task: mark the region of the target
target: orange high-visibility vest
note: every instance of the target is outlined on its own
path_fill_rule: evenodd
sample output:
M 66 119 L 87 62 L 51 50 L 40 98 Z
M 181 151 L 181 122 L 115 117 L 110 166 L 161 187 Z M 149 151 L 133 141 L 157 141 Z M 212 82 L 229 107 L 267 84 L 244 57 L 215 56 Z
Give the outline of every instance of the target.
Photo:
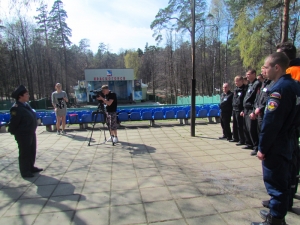
M 290 67 L 286 70 L 286 74 L 291 74 L 291 77 L 295 80 L 300 81 L 300 66 L 292 66 Z

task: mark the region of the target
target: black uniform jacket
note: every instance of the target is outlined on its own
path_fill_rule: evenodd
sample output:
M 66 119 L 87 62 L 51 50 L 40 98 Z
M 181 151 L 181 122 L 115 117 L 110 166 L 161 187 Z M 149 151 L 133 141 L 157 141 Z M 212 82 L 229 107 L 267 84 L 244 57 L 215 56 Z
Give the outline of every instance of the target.
M 29 135 L 35 133 L 37 126 L 36 114 L 35 113 L 31 107 L 26 103 L 25 102 L 26 106 L 22 103 L 17 101 L 12 107 L 10 110 L 10 118 L 9 127 L 8 131 L 13 135 Z
M 255 108 L 259 108 L 261 113 L 264 113 L 265 108 L 267 101 L 269 93 L 269 92 L 274 84 L 274 82 L 266 79 L 262 85 L 259 95 L 257 95 L 254 106 Z
M 236 87 L 234 90 L 233 103 L 232 101 L 233 110 L 236 111 L 243 111 L 243 101 L 247 90 L 247 86 L 243 84 L 241 87 Z
M 292 160 L 292 154 L 295 147 L 293 144 L 294 143 L 293 138 L 295 137 L 296 129 L 299 124 L 300 114 L 300 87 L 299 83 L 292 79 L 290 75 L 283 75 L 274 85 L 271 89 L 270 92 L 266 107 L 260 135 L 259 138 L 259 151 L 265 155 L 265 157 L 282 156 L 288 160 Z
M 221 94 L 221 98 L 220 109 L 222 113 L 231 113 L 232 111 L 232 104 L 233 94 L 230 90 L 226 93 L 223 93 Z
M 253 110 L 255 99 L 256 99 L 256 95 L 259 94 L 261 86 L 261 82 L 259 80 L 255 79 L 252 83 L 249 83 L 247 93 L 246 91 L 246 95 L 243 101 L 243 107 L 246 108 L 252 108 Z

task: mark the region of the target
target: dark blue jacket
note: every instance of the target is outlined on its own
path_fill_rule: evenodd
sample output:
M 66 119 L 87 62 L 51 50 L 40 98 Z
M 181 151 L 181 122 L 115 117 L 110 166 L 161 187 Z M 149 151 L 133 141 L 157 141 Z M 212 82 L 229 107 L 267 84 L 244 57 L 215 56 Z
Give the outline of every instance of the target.
M 27 135 L 34 134 L 36 130 L 37 126 L 36 114 L 35 113 L 31 107 L 26 102 L 27 106 L 27 107 L 22 103 L 17 101 L 12 107 L 10 110 L 10 118 L 9 127 L 8 131 L 13 135 Z
M 300 87 L 299 83 L 292 79 L 289 74 L 281 76 L 279 79 L 273 86 L 270 91 L 270 93 L 265 110 L 265 113 L 259 138 L 259 146 L 258 148 L 261 153 L 265 154 L 265 157 L 271 157 L 274 155 L 278 155 L 282 156 L 288 160 L 291 160 L 294 148 L 295 148 L 293 139 L 295 138 L 296 129 L 299 125 L 300 121 Z

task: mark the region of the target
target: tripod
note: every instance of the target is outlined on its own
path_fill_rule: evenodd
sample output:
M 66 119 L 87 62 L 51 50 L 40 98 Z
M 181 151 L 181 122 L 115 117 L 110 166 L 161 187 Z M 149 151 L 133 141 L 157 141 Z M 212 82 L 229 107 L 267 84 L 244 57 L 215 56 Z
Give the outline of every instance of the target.
M 101 115 L 102 113 L 103 117 L 103 121 L 102 122 L 104 134 L 104 139 L 105 137 L 103 144 L 107 141 L 106 136 L 105 130 L 105 126 L 104 126 L 106 122 L 106 112 L 104 111 L 104 107 L 102 103 L 99 103 L 97 110 L 92 113 L 92 119 L 94 116 L 93 129 L 92 127 L 91 137 L 90 135 L 88 146 L 90 146 L 90 144 L 92 137 L 95 125 L 97 123 L 97 119 L 99 114 Z M 109 127 L 108 128 L 109 132 L 111 137 L 112 145 L 116 144 L 113 142 Z M 101 129 L 100 130 L 101 132 Z

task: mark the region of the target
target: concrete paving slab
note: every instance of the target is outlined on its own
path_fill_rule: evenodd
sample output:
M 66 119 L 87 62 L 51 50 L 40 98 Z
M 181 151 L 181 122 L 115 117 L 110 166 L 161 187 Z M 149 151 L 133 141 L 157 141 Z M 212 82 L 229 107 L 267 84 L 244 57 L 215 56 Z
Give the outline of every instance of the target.
M 139 191 L 137 190 L 122 190 L 120 191 L 112 191 L 111 194 L 111 205 L 115 206 L 120 205 L 126 205 L 142 203 L 141 195 Z
M 54 197 L 50 197 L 48 201 L 42 210 L 42 213 L 54 212 L 69 211 L 75 211 L 77 206 L 78 201 L 81 196 L 79 195 L 70 195 L 66 196 L 62 196 Z
M 77 210 L 75 214 L 74 218 L 71 224 L 73 225 L 86 224 L 93 224 L 106 225 L 110 224 L 109 221 L 109 208 L 90 208 L 92 209 Z
M 136 205 L 116 206 L 111 207 L 111 217 L 110 224 L 119 225 L 137 224 L 146 223 L 146 217 L 144 209 L 142 204 L 134 204 Z
M 36 225 L 41 225 L 45 224 L 45 221 L 47 221 L 46 223 L 50 225 L 65 224 L 69 224 L 75 212 L 73 211 L 68 211 L 64 212 L 57 212 L 43 213 L 39 214 L 34 223 Z
M 77 209 L 84 209 L 102 207 L 108 207 L 110 203 L 110 192 L 101 192 L 97 193 L 91 193 L 83 195 L 80 195 L 80 198 L 77 207 Z
M 116 225 L 114 224 L 141 225 L 156 224 L 160 225 L 197 224 L 250 224 L 250 220 L 260 221 L 259 212 L 261 208 L 261 200 L 269 198 L 262 180 L 261 162 L 255 157 L 250 156 L 250 151 L 244 150 L 232 143 L 217 138 L 221 135 L 220 124 L 208 124 L 201 121 L 196 124 L 196 137 L 190 137 L 190 127 L 170 121 L 161 121 L 157 127 L 133 125 L 139 123 L 129 122 L 118 131 L 120 143 L 113 146 L 109 143 L 103 143 L 104 138 L 103 133 L 98 130 L 94 132 L 92 145 L 87 147 L 90 130 L 79 131 L 70 126 L 67 136 L 58 136 L 53 132 L 46 132 L 44 127 L 37 127 L 38 146 L 36 166 L 43 167 L 44 171 L 35 174 L 34 178 L 24 179 L 20 176 L 18 166 L 18 149 L 13 137 L 5 133 L 0 136 L 0 224 L 84 224 L 88 225 L 99 224 Z M 296 200 L 293 209 L 295 213 L 289 212 L 286 219 L 289 224 L 300 224 L 300 218 L 296 213 L 300 214 L 300 200 Z
M 180 212 L 175 202 L 173 201 L 163 201 L 159 202 L 145 203 L 145 206 L 147 218 L 149 222 L 158 222 L 166 220 L 177 219 L 181 219 L 182 217 Z
M 18 225 L 23 224 L 33 224 L 37 216 L 37 214 L 33 215 L 26 215 L 22 216 L 18 215 L 18 216 L 5 217 L 1 217 L 0 220 L 0 224 Z M 44 223 L 42 224 L 45 224 L 45 220 Z

